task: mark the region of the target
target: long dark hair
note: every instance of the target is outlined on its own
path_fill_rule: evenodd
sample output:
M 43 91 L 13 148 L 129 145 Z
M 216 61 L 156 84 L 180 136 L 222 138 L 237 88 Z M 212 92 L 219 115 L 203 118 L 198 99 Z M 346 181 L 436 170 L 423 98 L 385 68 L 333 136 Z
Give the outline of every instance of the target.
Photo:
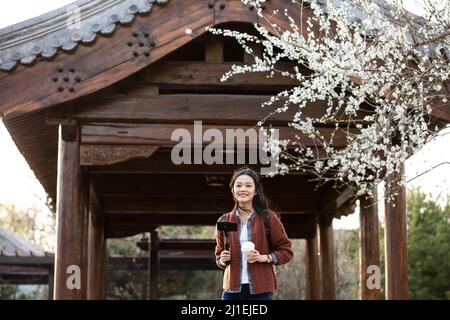
M 255 194 L 253 198 L 253 207 L 257 213 L 265 215 L 269 215 L 270 211 L 271 211 L 270 206 L 270 200 L 266 197 L 261 180 L 259 174 L 252 169 L 247 167 L 243 167 L 234 172 L 229 185 L 232 192 L 235 205 L 235 209 L 238 208 L 244 211 L 246 209 L 239 207 L 238 202 L 235 197 L 233 191 L 234 184 L 237 178 L 242 175 L 246 175 L 250 176 L 253 180 L 255 185 Z

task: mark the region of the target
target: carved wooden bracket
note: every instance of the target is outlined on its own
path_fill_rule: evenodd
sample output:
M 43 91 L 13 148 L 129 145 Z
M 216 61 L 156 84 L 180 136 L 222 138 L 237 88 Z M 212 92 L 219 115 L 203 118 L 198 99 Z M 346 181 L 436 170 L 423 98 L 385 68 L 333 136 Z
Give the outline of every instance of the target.
M 67 142 L 74 142 L 78 140 L 79 140 L 79 127 L 76 122 L 77 121 L 71 120 L 70 120 L 63 124 L 61 126 L 61 139 Z
M 129 146 L 123 145 L 119 146 L 109 145 L 80 145 L 80 164 L 84 166 L 101 165 L 106 165 L 118 163 L 126 161 L 135 158 L 148 158 L 160 147 L 156 146 Z

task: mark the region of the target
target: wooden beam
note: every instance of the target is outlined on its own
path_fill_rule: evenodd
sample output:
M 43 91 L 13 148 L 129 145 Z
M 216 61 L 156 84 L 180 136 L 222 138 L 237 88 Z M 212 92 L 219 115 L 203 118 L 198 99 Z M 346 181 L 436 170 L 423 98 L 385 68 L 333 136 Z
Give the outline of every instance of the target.
M 123 213 L 143 213 L 143 214 L 151 212 L 155 213 L 174 212 L 208 212 L 215 211 L 219 212 L 224 210 L 224 208 L 232 208 L 234 204 L 231 195 L 219 195 L 209 196 L 192 194 L 185 196 L 173 196 L 169 195 L 165 196 L 158 195 L 158 196 L 147 195 L 139 197 L 130 195 L 125 197 L 119 195 L 115 196 L 108 196 L 103 198 L 103 209 L 106 214 Z M 315 213 L 319 210 L 319 201 L 308 201 L 308 197 L 304 197 L 305 201 L 298 200 L 298 197 L 289 195 L 285 196 L 281 196 L 272 197 L 272 201 L 277 204 L 278 211 L 282 212 Z
M 59 133 L 58 178 L 57 207 L 57 239 L 55 263 L 55 287 L 54 289 L 55 299 L 84 299 L 87 288 L 82 286 L 85 282 L 87 273 L 83 268 L 85 265 L 85 259 L 83 246 L 85 242 L 84 225 L 85 224 L 81 196 L 81 178 L 81 168 L 79 160 L 79 133 L 75 123 L 73 127 L 60 126 Z
M 185 212 L 170 212 L 154 213 L 150 211 L 147 213 L 127 213 L 121 214 L 119 213 L 109 214 L 107 218 L 108 225 L 135 226 L 146 225 L 146 230 L 150 230 L 154 229 L 154 226 L 165 225 L 207 225 L 214 226 L 224 209 L 220 211 L 207 211 Z M 293 229 L 304 223 L 314 222 L 318 214 L 311 213 L 293 212 L 281 212 L 282 220 L 287 223 L 286 229 L 291 228 L 288 224 L 291 224 Z
M 305 244 L 305 250 L 306 254 L 305 258 L 306 282 L 306 300 L 320 300 L 320 276 L 319 259 L 319 255 L 317 241 L 317 237 L 306 239 Z
M 332 221 L 319 219 L 320 237 L 320 243 L 321 277 L 320 276 L 321 284 L 321 299 L 328 300 L 336 300 L 336 289 L 335 266 L 334 234 L 333 230 Z
M 51 124 L 58 124 L 69 119 L 74 119 L 84 122 L 113 122 L 158 123 L 179 123 L 192 124 L 195 120 L 201 121 L 205 124 L 245 124 L 253 126 L 259 121 L 274 113 L 267 119 L 267 123 L 285 126 L 292 121 L 298 109 L 292 105 L 286 112 L 277 113 L 276 109 L 283 106 L 281 102 L 277 102 L 270 106 L 262 107 L 263 103 L 271 99 L 270 95 L 218 94 L 166 94 L 153 96 L 126 96 L 122 95 L 101 97 L 87 99 L 77 102 L 73 112 L 69 113 L 64 106 L 50 109 L 47 113 L 47 121 Z M 309 103 L 302 109 L 301 119 L 311 118 L 316 119 L 324 115 L 329 107 L 325 101 Z M 338 109 L 334 106 L 338 118 L 342 121 L 349 118 L 344 113 L 344 108 Z M 363 118 L 370 113 L 361 111 L 356 116 L 352 117 L 352 121 L 358 120 L 362 123 Z M 329 127 L 334 127 L 335 123 L 330 123 Z M 319 127 L 324 124 L 316 124 Z
M 386 289 L 386 299 L 393 300 L 402 300 L 408 298 L 408 272 L 407 249 L 407 239 L 406 200 L 406 190 L 404 186 L 397 187 L 400 177 L 404 172 L 404 165 L 402 165 L 401 171 L 393 174 L 387 178 L 385 192 L 385 249 Z M 388 202 L 388 198 L 394 190 L 398 193 L 395 199 Z
M 379 271 L 380 265 L 379 233 L 378 220 L 378 209 L 376 193 L 376 189 L 375 188 L 374 193 L 375 196 L 371 198 L 365 197 L 360 197 L 360 300 L 380 300 L 380 288 L 372 287 L 378 283 L 373 283 L 373 281 L 368 282 L 370 275 L 373 279 L 373 271 L 368 267 L 375 268 Z
M 249 89 L 250 86 L 263 86 L 264 90 L 268 90 L 268 87 L 284 87 L 297 85 L 298 82 L 290 78 L 276 74 L 272 77 L 267 77 L 268 73 L 250 73 L 242 74 L 236 77 L 232 77 L 222 83 L 221 77 L 231 69 L 232 65 L 243 65 L 243 64 L 227 62 L 221 63 L 183 62 L 164 61 L 152 65 L 142 71 L 139 75 L 138 83 L 164 86 L 171 85 L 193 86 L 230 87 L 244 87 Z M 292 70 L 294 64 L 280 63 L 277 67 L 281 70 L 286 71 Z M 307 69 L 301 71 L 306 73 Z
M 174 176 L 181 179 L 185 176 L 201 178 L 209 186 L 209 192 L 220 189 L 222 185 L 227 187 L 223 190 L 229 190 L 228 186 L 229 180 L 239 164 L 235 163 L 226 164 L 226 160 L 223 164 L 216 163 L 199 165 L 197 164 L 174 164 L 172 160 L 172 148 L 159 148 L 150 158 L 146 159 L 141 158 L 133 159 L 121 163 L 104 166 L 89 166 L 89 174 L 104 177 L 108 180 L 107 187 L 111 187 L 111 182 L 115 185 L 113 189 L 118 188 L 123 189 L 118 182 L 124 179 L 133 179 L 139 177 L 143 179 L 152 179 L 155 177 L 163 175 L 167 177 Z M 313 181 L 308 182 L 307 180 L 311 180 L 312 176 L 300 171 L 296 171 L 283 176 L 276 176 L 271 178 L 263 177 L 263 184 L 271 189 L 269 193 L 277 192 L 281 193 L 281 189 L 289 191 L 295 190 L 300 195 L 306 193 L 313 195 L 315 185 Z M 259 164 L 250 165 L 255 171 L 260 172 L 261 168 L 267 166 Z M 286 180 L 294 179 L 295 183 L 286 187 Z M 143 188 L 133 182 L 130 186 L 134 186 L 136 189 Z M 248 160 L 248 150 L 245 158 Z M 146 188 L 151 186 L 145 185 Z
M 197 251 L 195 250 L 206 251 L 213 251 L 216 244 L 216 241 L 213 239 L 208 240 L 200 239 L 160 239 L 158 245 L 159 250 L 190 250 Z M 141 250 L 145 251 L 149 250 L 149 241 L 140 241 L 136 244 Z
M 190 270 L 211 270 L 220 272 L 216 265 L 214 256 L 211 251 L 205 252 L 198 252 L 199 254 L 194 256 L 183 250 L 177 251 L 165 251 L 159 253 L 159 262 L 160 270 L 179 270 L 183 271 Z M 149 258 L 142 256 L 134 256 L 130 257 L 109 257 L 108 269 L 112 271 L 144 271 L 148 272 L 149 266 Z
M 194 194 L 212 196 L 217 195 L 221 196 L 229 194 L 231 196 L 229 184 L 233 171 L 225 173 L 211 174 L 201 174 L 198 172 L 193 172 L 182 174 L 176 171 L 173 175 L 168 171 L 163 170 L 161 173 L 144 174 L 137 172 L 128 175 L 106 174 L 96 174 L 95 176 L 102 177 L 102 191 L 104 195 L 130 194 L 133 195 L 161 195 L 166 198 L 169 195 L 189 196 Z M 315 189 L 314 181 L 310 181 L 312 176 L 287 174 L 287 175 L 270 177 L 263 177 L 261 180 L 267 194 L 271 197 L 295 195 L 302 199 L 308 200 L 314 202 L 318 202 L 321 197 L 328 194 L 328 190 L 322 187 Z M 170 154 L 162 156 L 154 164 L 156 168 L 159 165 L 163 166 L 164 160 L 170 162 Z M 158 152 L 148 160 L 151 161 L 158 157 Z M 207 170 L 207 166 L 199 166 Z M 189 188 L 195 185 L 195 189 Z M 171 167 L 164 167 L 168 169 Z
M 54 265 L 54 261 L 55 257 L 53 256 L 32 256 L 0 255 L 0 266 L 12 266 L 32 268 L 46 269 L 47 270 Z
M 220 216 L 223 212 L 223 210 L 215 212 L 186 212 L 182 213 L 178 212 L 174 212 L 139 214 L 109 214 L 107 220 L 107 234 L 108 238 L 117 238 L 126 237 L 154 230 L 155 226 L 162 225 L 191 225 L 214 226 Z M 281 218 L 285 226 L 286 232 L 290 238 L 312 238 L 316 236 L 315 222 L 318 216 L 314 214 L 305 214 L 285 213 L 281 212 Z
M 41 266 L 45 264 L 45 268 L 38 268 L 30 267 L 28 261 L 30 257 L 25 256 L 15 257 L 17 264 L 10 264 L 10 257 L 0 257 L 0 266 L 3 266 L 3 261 L 6 260 L 8 264 L 8 269 L 0 268 L 0 278 L 4 280 L 2 284 L 6 283 L 19 284 L 47 284 L 51 283 L 52 272 L 50 271 L 53 267 L 53 261 L 47 261 L 46 256 L 34 257 L 42 261 L 36 263 Z M 163 250 L 159 252 L 160 270 L 213 270 L 220 271 L 217 267 L 214 256 L 211 250 L 194 251 L 188 250 Z M 144 256 L 112 256 L 105 260 L 108 265 L 108 270 L 113 271 L 148 271 L 149 259 Z M 49 298 L 54 297 L 50 295 Z
M 247 147 L 258 148 L 260 144 L 259 137 L 264 138 L 264 132 L 267 134 L 268 130 L 261 132 L 256 128 L 252 126 L 220 125 L 187 124 L 183 125 L 167 124 L 112 124 L 95 125 L 82 125 L 82 143 L 88 145 L 98 144 L 99 145 L 106 145 L 111 144 L 132 146 L 133 145 L 140 145 L 166 147 L 170 148 L 177 145 L 183 141 L 193 148 L 193 144 L 198 142 L 205 146 L 211 144 L 211 140 L 206 140 L 202 138 L 206 130 L 213 129 L 209 132 L 223 141 L 221 145 L 224 151 L 227 146 L 227 142 L 231 146 L 243 148 Z M 294 142 L 298 137 L 304 146 L 317 147 L 317 142 L 305 134 L 300 133 L 299 131 L 287 126 L 275 126 L 279 133 L 279 139 L 289 139 Z M 337 148 L 345 147 L 347 142 L 346 135 L 342 132 L 338 131 L 334 136 L 333 141 L 333 146 Z M 321 128 L 320 132 L 329 142 L 334 132 L 334 128 Z M 227 158 L 223 155 L 223 164 Z M 217 141 L 216 145 L 220 145 Z

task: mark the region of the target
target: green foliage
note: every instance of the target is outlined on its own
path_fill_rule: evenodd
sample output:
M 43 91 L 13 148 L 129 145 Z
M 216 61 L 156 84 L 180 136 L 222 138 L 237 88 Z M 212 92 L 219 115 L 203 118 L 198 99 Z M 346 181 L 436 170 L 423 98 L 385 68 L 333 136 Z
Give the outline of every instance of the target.
M 440 206 L 436 200 L 431 200 L 423 193 L 417 189 L 409 191 L 407 202 L 408 210 L 408 250 L 409 272 L 409 293 L 411 299 L 449 299 L 450 291 L 450 197 L 447 197 L 445 206 Z
M 0 300 L 44 300 L 48 299 L 48 292 L 47 285 L 20 285 L 4 284 L 0 284 Z
M 11 285 L 1 284 L 0 287 L 0 300 L 13 300 L 15 297 L 17 290 L 17 286 L 15 285 Z

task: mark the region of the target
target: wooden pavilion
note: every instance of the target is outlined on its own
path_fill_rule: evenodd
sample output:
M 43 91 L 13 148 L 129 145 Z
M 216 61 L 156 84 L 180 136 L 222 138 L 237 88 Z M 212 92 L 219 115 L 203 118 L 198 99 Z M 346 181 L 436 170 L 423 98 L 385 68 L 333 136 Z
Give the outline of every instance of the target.
M 105 243 L 108 238 L 128 236 L 153 231 L 160 225 L 214 225 L 217 219 L 233 205 L 227 184 L 236 165 L 224 164 L 174 164 L 171 160 L 171 149 L 176 143 L 170 137 L 174 129 L 183 128 L 192 133 L 194 121 L 202 121 L 204 128 L 215 128 L 223 132 L 228 128 L 251 128 L 268 113 L 259 105 L 282 88 L 293 86 L 293 82 L 280 77 L 267 78 L 262 74 L 248 74 L 222 83 L 219 78 L 235 63 L 246 63 L 250 58 L 232 41 L 210 35 L 204 27 L 221 25 L 240 30 L 250 30 L 253 23 L 262 23 L 253 9 L 243 6 L 239 0 L 117 0 L 93 1 L 81 0 L 69 9 L 65 7 L 28 21 L 0 30 L 0 115 L 19 149 L 54 203 L 57 216 L 57 246 L 55 264 L 54 299 L 100 299 L 104 297 L 103 282 L 105 275 Z M 352 189 L 336 190 L 328 184 L 318 189 L 306 174 L 293 174 L 264 180 L 267 192 L 277 206 L 290 237 L 306 239 L 308 299 L 335 299 L 335 265 L 332 220 L 353 212 L 355 205 Z M 393 205 L 386 205 L 386 298 L 391 299 L 407 299 L 406 209 L 404 189 Z M 361 299 L 379 299 L 380 289 L 367 289 L 368 265 L 379 265 L 378 215 L 376 206 L 368 206 L 374 199 L 361 199 Z M 80 266 L 81 289 L 70 289 L 66 286 L 68 266 Z M 285 137 L 293 134 L 286 126 L 293 114 L 285 113 L 271 118 L 271 122 Z M 267 1 L 265 10 L 284 9 L 297 10 L 288 0 Z M 448 113 L 437 110 L 432 115 L 432 125 L 442 126 L 450 120 Z M 321 114 L 327 106 L 319 103 L 307 107 L 306 116 Z M 81 14 L 78 28 L 70 27 L 66 24 L 77 12 Z M 345 146 L 345 137 L 335 137 L 335 147 Z M 288 25 L 280 14 L 276 19 L 277 25 Z M 331 129 L 323 126 L 322 131 L 325 135 Z M 312 14 L 306 9 L 304 15 Z
M 158 299 L 158 270 L 176 270 L 180 271 L 193 270 L 201 271 L 212 270 L 219 271 L 215 261 L 215 257 L 211 254 L 215 246 L 215 240 L 156 239 L 157 232 L 152 232 L 152 239 L 142 238 L 137 242 L 137 246 L 142 250 L 140 254 L 128 255 L 116 255 L 107 257 L 106 272 L 122 271 L 131 272 L 139 271 L 148 273 L 148 281 L 142 282 L 142 299 Z M 53 300 L 55 254 L 37 250 L 27 245 L 13 248 L 3 245 L 0 241 L 0 284 L 27 285 L 48 285 L 48 298 Z M 26 243 L 17 237 L 21 243 Z M 0 240 L 2 232 L 0 227 Z

